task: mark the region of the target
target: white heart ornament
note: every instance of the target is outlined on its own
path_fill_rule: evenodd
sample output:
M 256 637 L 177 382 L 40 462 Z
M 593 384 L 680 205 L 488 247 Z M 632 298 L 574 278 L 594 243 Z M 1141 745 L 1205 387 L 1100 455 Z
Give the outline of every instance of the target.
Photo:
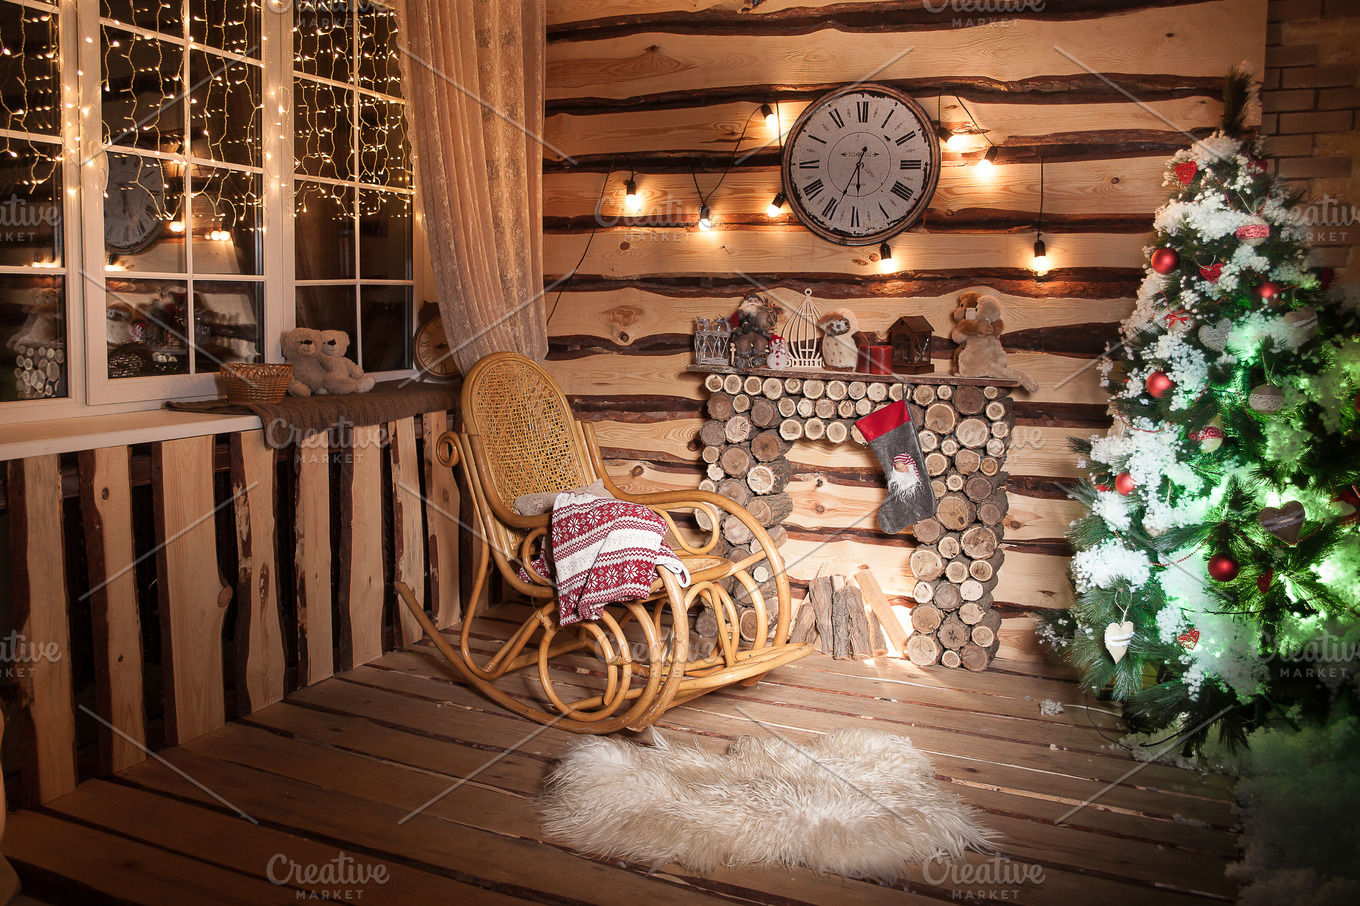
M 1199 328 L 1198 335 L 1200 342 L 1207 348 L 1220 353 L 1226 349 L 1229 334 L 1232 324 L 1230 320 L 1225 318 L 1212 325 L 1204 325 Z
M 1285 320 L 1289 325 L 1299 346 L 1317 336 L 1318 323 L 1316 310 L 1310 306 L 1285 314 Z
M 1134 635 L 1134 624 L 1130 621 L 1110 623 L 1104 631 L 1104 643 L 1115 663 L 1120 662 L 1125 654 Z

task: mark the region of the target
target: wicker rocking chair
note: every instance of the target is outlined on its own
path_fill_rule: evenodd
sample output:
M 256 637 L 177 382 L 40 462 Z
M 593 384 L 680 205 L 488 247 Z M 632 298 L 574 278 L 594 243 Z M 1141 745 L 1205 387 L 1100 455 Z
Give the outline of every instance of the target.
M 591 426 L 577 422 L 555 381 L 538 364 L 517 354 L 495 353 L 479 361 L 465 379 L 462 394 L 463 433 L 446 432 L 436 440 L 440 463 L 463 467 L 484 538 L 457 649 L 435 628 L 405 585 L 397 590 L 436 648 L 465 680 L 501 706 L 530 719 L 580 733 L 598 734 L 647 728 L 671 707 L 732 683 L 753 684 L 769 671 L 809 654 L 812 646 L 789 644 L 790 600 L 785 566 L 765 530 L 741 507 L 719 495 L 695 490 L 632 495 L 622 492 L 608 479 Z M 648 506 L 668 524 L 667 540 L 691 573 L 691 585 L 682 589 L 673 573 L 660 567 L 647 598 L 607 606 L 601 619 L 561 627 L 553 584 L 529 568 L 530 582 L 518 572 L 539 551 L 549 533 L 550 515 L 521 516 L 512 507 L 519 495 L 583 487 L 598 479 L 618 499 Z M 490 573 L 491 559 L 506 585 L 533 601 L 533 610 L 494 654 L 474 653 L 470 644 L 477 600 Z M 711 554 L 718 541 L 718 526 L 728 514 L 747 525 L 763 550 L 735 562 Z M 690 614 L 701 607 L 710 608 L 719 628 L 718 644 L 710 656 L 692 655 Z M 744 586 L 757 615 L 755 641 L 742 640 L 737 607 L 728 589 Z M 764 601 L 748 570 L 766 561 L 777 588 L 776 600 Z M 673 513 L 704 512 L 709 531 L 680 528 Z

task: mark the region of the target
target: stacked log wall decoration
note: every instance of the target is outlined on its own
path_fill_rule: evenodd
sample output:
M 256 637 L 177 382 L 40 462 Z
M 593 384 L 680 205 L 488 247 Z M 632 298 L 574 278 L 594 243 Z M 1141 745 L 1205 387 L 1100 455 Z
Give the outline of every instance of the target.
M 769 372 L 736 375 L 718 367 L 694 366 L 693 370 L 704 374 L 709 419 L 698 432 L 713 489 L 747 508 L 765 528 L 778 530 L 794 510 L 794 499 L 785 489 L 793 475 L 788 455 L 796 442 L 862 443 L 852 418 L 824 420 L 814 414 L 821 403 L 866 401 L 865 414 L 894 400 L 907 399 L 926 455 L 924 465 L 938 502 L 936 514 L 914 526 L 915 547 L 901 554 L 910 565 L 913 633 L 905 643 L 905 655 L 918 665 L 985 670 L 999 648 L 1000 613 L 991 609 L 1004 553 L 1001 546 L 1008 507 L 1005 462 L 1015 421 L 1010 390 L 1014 382 L 930 375 L 879 376 L 834 372 L 805 372 L 793 379 Z M 749 552 L 752 535 L 743 523 L 730 517 L 720 528 L 727 554 Z M 837 658 L 866 647 L 860 633 L 842 630 L 827 651 Z M 751 435 L 752 414 L 758 411 L 769 426 L 778 421 L 780 401 L 791 414 L 772 427 Z M 819 606 L 827 603 L 816 596 L 819 579 L 809 586 L 809 598 Z M 807 640 L 818 636 L 806 626 L 810 616 L 798 624 Z M 811 416 L 798 415 L 804 402 L 813 402 Z M 894 645 L 894 654 L 903 654 L 903 645 Z

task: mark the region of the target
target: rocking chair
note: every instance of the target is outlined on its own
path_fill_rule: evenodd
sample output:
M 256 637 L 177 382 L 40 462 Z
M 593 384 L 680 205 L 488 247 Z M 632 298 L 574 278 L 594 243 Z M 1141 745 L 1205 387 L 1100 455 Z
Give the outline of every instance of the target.
M 625 494 L 608 478 L 592 427 L 577 422 L 557 384 L 541 366 L 520 355 L 497 352 L 479 361 L 467 376 L 462 389 L 463 433 L 445 432 L 436 441 L 440 464 L 462 466 L 482 533 L 473 593 L 467 600 L 457 649 L 435 628 L 406 585 L 397 590 L 434 645 L 460 675 L 487 697 L 521 716 L 579 733 L 599 734 L 648 728 L 669 708 L 735 682 L 750 686 L 771 670 L 811 653 L 810 644 L 789 644 L 790 594 L 783 562 L 765 529 L 744 508 L 716 494 L 696 490 Z M 671 571 L 659 567 L 647 597 L 606 607 L 600 619 L 566 626 L 559 624 L 557 592 L 552 582 L 528 566 L 549 538 L 551 515 L 525 516 L 515 512 L 514 502 L 521 495 L 581 488 L 600 478 L 616 499 L 649 507 L 667 523 L 667 541 L 689 571 L 692 583 L 684 589 Z M 477 603 L 489 574 L 492 559 L 506 586 L 531 599 L 532 611 L 495 653 L 474 652 L 471 639 Z M 729 515 L 744 524 L 759 543 L 759 552 L 733 560 L 712 555 L 720 540 L 719 527 Z M 691 614 L 707 607 L 718 625 L 717 643 L 711 654 L 699 655 L 692 648 Z M 739 582 L 755 614 L 754 640 L 743 640 L 733 584 Z M 775 601 L 765 601 L 749 570 L 765 562 L 776 587 Z M 677 524 L 676 513 L 693 512 L 704 531 Z

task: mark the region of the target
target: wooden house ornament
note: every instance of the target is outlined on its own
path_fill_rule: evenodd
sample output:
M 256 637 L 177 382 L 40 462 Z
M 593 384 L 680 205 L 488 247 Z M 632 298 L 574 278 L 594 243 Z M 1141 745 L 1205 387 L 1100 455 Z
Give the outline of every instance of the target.
M 893 350 L 892 357 L 893 370 L 897 373 L 908 374 L 932 373 L 935 369 L 931 360 L 930 347 L 933 329 L 929 321 L 923 315 L 901 316 L 889 329 L 889 340 Z

